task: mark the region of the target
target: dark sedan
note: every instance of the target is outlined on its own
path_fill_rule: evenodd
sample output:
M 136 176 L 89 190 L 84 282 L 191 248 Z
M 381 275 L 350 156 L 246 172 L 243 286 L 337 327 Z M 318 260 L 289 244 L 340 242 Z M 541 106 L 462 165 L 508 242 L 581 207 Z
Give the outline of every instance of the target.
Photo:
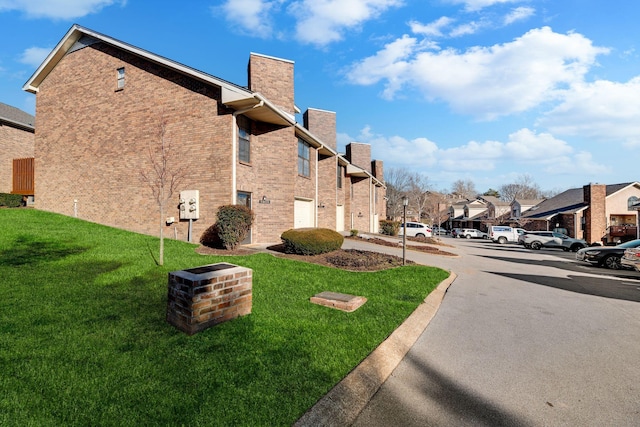
M 635 248 L 640 247 L 640 239 L 636 239 L 616 246 L 603 246 L 589 247 L 581 249 L 576 253 L 576 259 L 579 261 L 583 261 L 600 266 L 604 266 L 611 269 L 620 269 L 624 267 L 621 264 L 621 259 L 626 248 Z

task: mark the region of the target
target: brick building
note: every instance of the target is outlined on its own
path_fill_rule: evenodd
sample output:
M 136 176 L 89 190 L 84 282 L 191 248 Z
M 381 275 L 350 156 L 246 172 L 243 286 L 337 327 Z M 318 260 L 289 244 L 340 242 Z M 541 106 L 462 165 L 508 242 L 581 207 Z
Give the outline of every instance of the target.
M 585 240 L 589 243 L 612 243 L 637 238 L 637 216 L 633 206 L 640 198 L 640 183 L 635 182 L 608 185 L 591 183 L 580 188 L 569 189 L 532 207 L 520 216 L 519 222 L 526 230 L 552 230 L 556 228 L 564 229 L 569 236 Z
M 378 218 L 385 218 L 385 190 L 381 162 L 372 162 L 367 144 L 350 144 L 345 156 L 336 151 L 336 116 L 334 112 L 310 108 L 304 113 L 302 125 L 295 120 L 299 111 L 294 102 L 294 62 L 252 53 L 249 58 L 247 87 L 234 84 L 74 24 L 23 88 L 36 94 L 36 115 L 38 122 L 35 143 L 36 208 L 143 233 L 157 234 L 159 212 L 150 187 L 141 179 L 141 172 L 151 169 L 149 150 L 157 150 L 162 140 L 171 147 L 170 166 L 185 174 L 177 191 L 198 190 L 198 219 L 192 222 L 194 242 L 213 223 L 219 205 L 246 204 L 254 211 L 256 218 L 248 243 L 278 242 L 282 232 L 291 228 L 323 226 L 340 231 L 351 228 L 369 232 L 377 231 Z M 166 215 L 175 219 L 166 223 L 166 235 L 186 239 L 189 221 L 180 219 L 179 195 L 175 194 Z
M 31 178 L 33 170 L 22 169 L 26 165 L 32 164 L 34 155 L 34 130 L 35 120 L 34 116 L 16 108 L 0 102 L 0 193 L 15 193 L 27 196 L 33 195 L 33 182 Z M 27 174 L 26 180 L 21 176 L 22 172 Z

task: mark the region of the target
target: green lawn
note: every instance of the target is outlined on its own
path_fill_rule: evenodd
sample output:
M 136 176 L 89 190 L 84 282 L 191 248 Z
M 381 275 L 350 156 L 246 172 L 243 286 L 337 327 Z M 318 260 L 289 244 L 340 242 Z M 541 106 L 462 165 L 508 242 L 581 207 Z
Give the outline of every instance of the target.
M 165 267 L 157 267 L 151 253 L 157 253 L 158 239 L 30 209 L 0 209 L 0 426 L 116 425 L 290 425 L 388 336 L 449 273 L 432 267 L 410 266 L 373 273 L 354 273 L 259 254 L 242 257 L 218 257 L 197 255 L 192 244 L 166 240 Z M 253 268 L 253 314 L 208 329 L 190 337 L 165 322 L 168 272 L 222 261 Z M 365 296 L 369 301 L 354 313 L 347 313 L 309 303 L 309 297 L 325 290 Z

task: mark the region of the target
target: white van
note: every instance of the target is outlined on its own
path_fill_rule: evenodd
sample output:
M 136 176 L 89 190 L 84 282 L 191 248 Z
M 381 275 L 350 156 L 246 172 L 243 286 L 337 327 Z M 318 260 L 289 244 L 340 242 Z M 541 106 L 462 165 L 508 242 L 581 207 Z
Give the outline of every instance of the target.
M 519 236 L 525 233 L 525 230 L 521 228 L 515 228 L 508 226 L 491 226 L 489 230 L 489 238 L 493 241 L 501 244 L 510 243 L 517 243 Z

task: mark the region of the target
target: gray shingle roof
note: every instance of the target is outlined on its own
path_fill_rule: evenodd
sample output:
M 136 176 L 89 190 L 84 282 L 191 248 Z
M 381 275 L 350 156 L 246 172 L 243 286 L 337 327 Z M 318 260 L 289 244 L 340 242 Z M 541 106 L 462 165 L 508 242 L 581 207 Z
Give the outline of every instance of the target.
M 35 125 L 35 117 L 19 109 L 6 104 L 0 102 L 0 121 L 11 123 L 13 123 L 27 127 L 33 128 Z
M 573 188 L 559 194 L 549 199 L 547 199 L 522 214 L 522 218 L 527 218 L 536 219 L 549 217 L 559 213 L 569 213 L 576 212 L 588 206 L 584 201 L 584 192 L 583 188 Z M 606 197 L 634 183 L 632 182 L 625 183 L 606 185 Z

